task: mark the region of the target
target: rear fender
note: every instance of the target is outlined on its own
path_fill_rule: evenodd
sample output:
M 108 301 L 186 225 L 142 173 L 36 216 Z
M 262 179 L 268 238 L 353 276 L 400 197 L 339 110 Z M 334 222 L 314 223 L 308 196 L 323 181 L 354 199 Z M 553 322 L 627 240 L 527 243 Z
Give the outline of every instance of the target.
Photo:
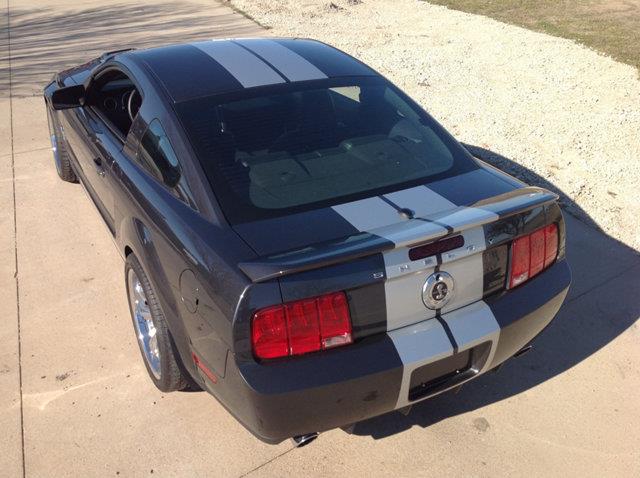
M 170 332 L 183 363 L 193 374 L 195 370 L 190 359 L 191 352 L 189 345 L 189 339 L 183 322 L 180 318 L 180 313 L 172 285 L 173 280 L 166 276 L 164 267 L 159 255 L 156 238 L 149 228 L 141 220 L 134 218 L 129 218 L 121 221 L 116 242 L 120 253 L 124 258 L 127 252 L 135 254 L 142 266 L 157 295 Z

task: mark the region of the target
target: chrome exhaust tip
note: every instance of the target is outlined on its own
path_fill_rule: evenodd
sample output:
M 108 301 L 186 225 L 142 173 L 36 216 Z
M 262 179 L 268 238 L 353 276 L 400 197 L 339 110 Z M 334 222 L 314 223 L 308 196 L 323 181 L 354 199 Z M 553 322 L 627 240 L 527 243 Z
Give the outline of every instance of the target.
M 291 439 L 293 443 L 296 448 L 300 448 L 305 446 L 309 444 L 319 437 L 319 433 L 314 431 L 313 433 L 305 434 L 293 437 Z

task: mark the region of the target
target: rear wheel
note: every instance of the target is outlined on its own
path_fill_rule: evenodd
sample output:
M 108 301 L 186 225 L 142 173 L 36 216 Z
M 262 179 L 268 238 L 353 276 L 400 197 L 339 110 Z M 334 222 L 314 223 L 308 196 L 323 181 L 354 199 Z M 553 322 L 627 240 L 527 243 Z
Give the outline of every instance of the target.
M 127 292 L 135 333 L 144 362 L 150 377 L 158 389 L 165 392 L 180 390 L 184 389 L 188 384 L 180 366 L 177 352 L 167 326 L 166 320 L 154 290 L 139 262 L 133 253 L 126 258 L 125 271 Z
M 55 166 L 58 174 L 61 179 L 68 182 L 74 183 L 78 182 L 77 176 L 73 170 L 71 164 L 68 151 L 65 142 L 60 139 L 58 129 L 50 111 L 47 112 L 50 137 Z

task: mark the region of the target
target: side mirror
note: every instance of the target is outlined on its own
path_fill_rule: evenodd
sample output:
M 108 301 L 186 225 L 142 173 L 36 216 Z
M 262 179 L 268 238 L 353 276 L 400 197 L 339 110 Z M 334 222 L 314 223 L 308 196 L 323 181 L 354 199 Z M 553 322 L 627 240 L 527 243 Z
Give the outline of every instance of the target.
M 79 107 L 84 104 L 85 90 L 84 85 L 71 85 L 73 86 L 63 87 L 53 91 L 51 98 L 51 104 L 55 110 L 59 110 Z

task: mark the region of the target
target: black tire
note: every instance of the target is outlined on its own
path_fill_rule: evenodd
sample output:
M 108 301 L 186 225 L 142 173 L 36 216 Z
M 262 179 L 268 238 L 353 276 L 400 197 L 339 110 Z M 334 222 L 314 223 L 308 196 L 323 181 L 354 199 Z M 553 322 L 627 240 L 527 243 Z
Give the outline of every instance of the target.
M 60 138 L 60 132 L 57 124 L 50 110 L 48 110 L 48 121 L 54 159 L 54 163 L 59 177 L 64 181 L 72 183 L 77 183 L 78 181 L 77 177 L 72 167 L 66 142 Z
M 157 370 L 155 374 L 149 359 L 146 354 L 142 341 L 136 335 L 136 341 L 139 346 L 146 369 L 152 381 L 159 390 L 166 392 L 181 390 L 185 389 L 189 383 L 183 371 L 177 350 L 167 326 L 166 318 L 163 313 L 155 291 L 136 256 L 132 253 L 127 256 L 125 264 L 125 281 L 131 316 L 136 334 L 138 335 L 138 328 L 137 321 L 134 311 L 133 296 L 130 282 L 137 279 L 144 292 L 149 311 L 153 322 L 157 339 L 157 349 L 159 353 L 159 358 L 155 357 Z M 130 274 L 131 270 L 135 277 Z

